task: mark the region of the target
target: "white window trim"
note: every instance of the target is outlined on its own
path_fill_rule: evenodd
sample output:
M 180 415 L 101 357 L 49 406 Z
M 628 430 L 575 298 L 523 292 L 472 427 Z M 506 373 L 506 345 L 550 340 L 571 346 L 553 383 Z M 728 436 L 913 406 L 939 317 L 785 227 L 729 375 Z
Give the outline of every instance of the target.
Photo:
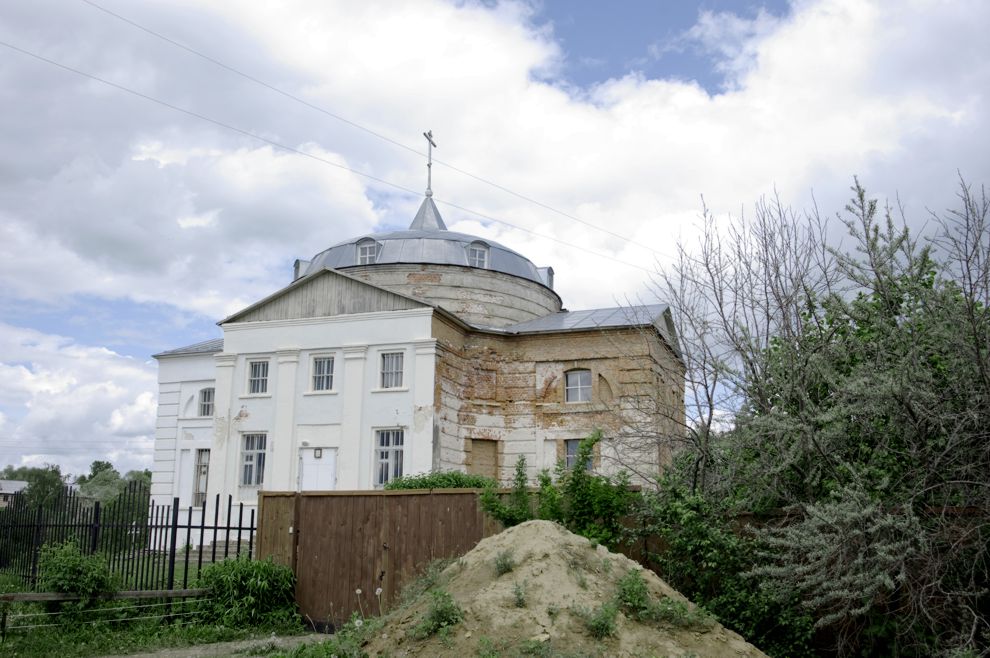
M 588 404 L 592 402 L 593 392 L 593 378 L 591 369 L 585 368 L 575 368 L 567 370 L 564 374 L 564 402 L 567 404 Z M 588 383 L 586 387 L 579 384 L 576 386 L 570 386 L 568 380 L 569 374 L 588 373 Z M 578 392 L 579 395 L 581 390 L 587 390 L 588 399 L 584 400 L 569 400 L 568 392 L 573 390 Z
M 387 482 L 401 476 L 405 473 L 405 468 L 407 460 L 406 450 L 407 446 L 405 434 L 406 427 L 381 427 L 373 429 L 374 433 L 374 453 L 372 461 L 372 482 L 375 489 L 382 489 Z M 379 482 L 380 468 L 382 463 L 379 452 L 386 449 L 390 454 L 398 453 L 400 456 L 400 464 L 399 473 L 394 475 L 390 472 L 394 469 L 394 463 L 390 460 L 387 462 L 389 466 L 389 476 L 385 482 Z M 386 432 L 400 432 L 402 436 L 402 445 L 398 448 L 393 445 L 387 448 L 381 448 L 379 445 L 381 434 Z
M 196 408 L 197 414 L 196 418 L 210 418 L 214 416 L 215 412 L 215 404 L 216 400 L 215 395 L 215 387 L 204 387 L 198 390 Z M 205 404 L 209 404 L 210 413 L 206 414 L 202 412 Z M 210 393 L 208 402 L 204 402 L 204 396 L 208 390 Z
M 257 432 L 242 432 L 240 438 L 240 455 L 238 480 L 239 486 L 243 488 L 258 489 L 263 488 L 267 469 L 269 462 L 270 449 L 269 433 L 259 431 Z M 247 464 L 245 459 L 249 451 L 245 448 L 246 440 L 248 436 L 253 437 L 259 436 L 264 438 L 265 446 L 263 450 L 252 449 L 250 452 L 254 455 L 263 454 L 264 458 L 262 466 L 260 470 L 261 476 L 261 481 L 257 483 L 259 470 L 257 467 L 257 461 L 253 461 L 253 483 L 244 483 L 244 468 Z
M 490 264 L 490 248 L 487 244 L 480 242 L 472 242 L 466 246 L 467 254 L 467 262 L 470 267 L 474 267 L 482 269 L 488 269 Z M 483 253 L 483 263 L 479 265 L 474 262 L 473 255 L 474 250 Z
M 272 376 L 271 359 L 266 356 L 261 358 L 250 358 L 246 359 L 245 377 L 244 382 L 245 387 L 244 392 L 240 397 L 245 398 L 258 398 L 271 397 L 272 393 Z M 253 363 L 267 363 L 265 379 L 265 392 L 251 393 L 251 367 Z
M 377 263 L 380 253 L 380 245 L 377 241 L 370 239 L 365 239 L 356 243 L 356 261 L 357 265 L 371 265 Z M 374 252 L 371 256 L 370 260 L 365 260 L 367 256 L 364 252 L 369 247 L 373 248 Z
M 405 349 L 384 349 L 378 352 L 377 367 L 376 377 L 378 386 L 371 392 L 385 392 L 408 391 L 408 370 L 407 366 L 408 360 Z M 401 355 L 402 364 L 401 368 L 398 372 L 400 376 L 400 383 L 396 386 L 385 386 L 385 357 L 389 355 Z
M 318 353 L 312 355 L 310 360 L 309 387 L 305 394 L 312 395 L 332 395 L 337 394 L 338 390 L 337 371 L 337 359 L 335 353 Z M 331 359 L 330 380 L 330 388 L 326 389 L 315 389 L 316 367 L 316 362 L 321 359 Z

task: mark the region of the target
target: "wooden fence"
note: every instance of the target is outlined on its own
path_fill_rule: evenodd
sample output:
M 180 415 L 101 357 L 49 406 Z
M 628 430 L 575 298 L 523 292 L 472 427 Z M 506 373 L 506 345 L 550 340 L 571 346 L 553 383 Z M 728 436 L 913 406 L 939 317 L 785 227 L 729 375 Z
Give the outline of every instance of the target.
M 478 491 L 473 489 L 443 490 L 374 491 L 300 493 L 262 492 L 259 496 L 258 533 L 257 549 L 259 558 L 270 557 L 292 567 L 297 577 L 296 598 L 301 613 L 318 625 L 327 622 L 338 626 L 358 609 L 366 614 L 378 614 L 394 600 L 403 585 L 431 560 L 459 556 L 474 547 L 480 540 L 501 530 L 500 524 L 487 516 L 480 508 Z

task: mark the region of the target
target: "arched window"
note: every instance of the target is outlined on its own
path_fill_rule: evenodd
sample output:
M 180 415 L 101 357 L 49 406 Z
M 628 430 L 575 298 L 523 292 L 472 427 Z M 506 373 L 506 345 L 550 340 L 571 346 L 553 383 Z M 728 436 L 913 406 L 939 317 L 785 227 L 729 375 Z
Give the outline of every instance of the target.
M 467 246 L 467 260 L 469 266 L 479 268 L 488 268 L 489 248 L 485 243 L 479 242 L 474 242 Z
M 586 369 L 576 369 L 565 372 L 565 402 L 570 403 L 591 401 L 591 388 L 592 384 L 591 375 L 591 371 Z
M 375 240 L 369 239 L 365 239 L 357 242 L 357 261 L 359 265 L 365 265 L 377 263 L 379 245 Z

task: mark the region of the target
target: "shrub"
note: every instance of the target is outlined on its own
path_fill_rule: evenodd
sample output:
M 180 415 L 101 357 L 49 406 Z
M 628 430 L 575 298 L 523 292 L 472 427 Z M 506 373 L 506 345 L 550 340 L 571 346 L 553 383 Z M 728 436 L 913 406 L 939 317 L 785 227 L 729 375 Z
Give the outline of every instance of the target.
M 516 608 L 525 608 L 527 604 L 526 595 L 526 586 L 524 580 L 523 582 L 515 581 L 513 588 L 514 603 Z
M 597 639 L 602 639 L 614 635 L 616 628 L 615 622 L 618 610 L 614 603 L 608 602 L 601 605 L 600 607 L 593 611 L 582 608 L 577 609 L 575 612 L 581 618 L 590 634 Z
M 443 590 L 435 590 L 431 592 L 432 598 L 431 605 L 423 621 L 413 629 L 413 636 L 420 640 L 445 631 L 460 622 L 463 618 L 463 612 L 451 595 Z
M 520 455 L 516 463 L 512 490 L 510 494 L 508 503 L 503 502 L 495 490 L 494 486 L 486 488 L 481 497 L 481 505 L 484 511 L 490 514 L 505 526 L 510 527 L 534 518 L 530 505 L 530 499 L 528 489 L 528 480 L 525 456 Z
M 515 564 L 512 550 L 506 550 L 498 553 L 495 560 L 495 567 L 496 575 L 500 576 L 513 571 Z
M 222 561 L 204 568 L 198 580 L 198 586 L 208 590 L 207 598 L 198 604 L 198 613 L 201 620 L 233 627 L 281 626 L 296 622 L 296 608 L 294 600 L 294 575 L 289 567 L 276 564 L 270 559 L 253 561 L 241 558 Z
M 45 608 L 51 612 L 60 611 L 70 613 L 97 607 L 99 595 L 115 593 L 117 587 L 105 557 L 101 554 L 84 555 L 76 541 L 67 541 L 59 544 L 48 544 L 42 547 L 39 557 L 38 568 L 39 573 L 38 586 L 42 591 L 55 592 L 80 596 L 82 600 L 71 602 L 47 602 Z
M 649 619 L 652 614 L 654 604 L 646 584 L 638 570 L 631 569 L 619 580 L 618 587 L 617 600 L 622 610 L 628 616 L 641 621 Z
M 497 486 L 496 481 L 491 478 L 474 474 L 469 474 L 458 471 L 448 471 L 446 472 L 434 472 L 416 475 L 403 476 L 390 480 L 383 488 L 387 490 L 438 489 L 473 488 L 479 489 L 492 488 Z

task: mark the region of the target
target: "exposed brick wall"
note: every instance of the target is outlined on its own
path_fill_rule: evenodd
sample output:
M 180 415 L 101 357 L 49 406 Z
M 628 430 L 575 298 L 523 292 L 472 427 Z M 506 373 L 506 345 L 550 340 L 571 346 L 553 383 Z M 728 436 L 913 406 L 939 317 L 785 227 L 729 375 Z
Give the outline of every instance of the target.
M 600 452 L 599 469 L 607 473 L 632 464 L 644 472 L 655 472 L 667 457 L 652 435 L 675 435 L 683 432 L 683 366 L 654 330 L 620 329 L 524 336 L 499 336 L 465 330 L 435 315 L 433 336 L 439 341 L 435 400 L 440 446 L 440 469 L 471 470 L 471 439 L 498 440 L 500 479 L 509 480 L 518 455 L 526 455 L 532 477 L 542 467 L 553 465 L 562 453 L 564 439 L 582 438 L 595 429 L 602 429 L 606 437 Z M 592 371 L 592 403 L 565 403 L 564 372 L 577 368 Z M 650 437 L 632 439 L 629 418 L 647 415 L 642 407 L 653 409 L 658 401 L 664 406 L 662 418 L 650 418 L 653 429 Z M 637 396 L 651 396 L 648 404 L 636 404 Z

